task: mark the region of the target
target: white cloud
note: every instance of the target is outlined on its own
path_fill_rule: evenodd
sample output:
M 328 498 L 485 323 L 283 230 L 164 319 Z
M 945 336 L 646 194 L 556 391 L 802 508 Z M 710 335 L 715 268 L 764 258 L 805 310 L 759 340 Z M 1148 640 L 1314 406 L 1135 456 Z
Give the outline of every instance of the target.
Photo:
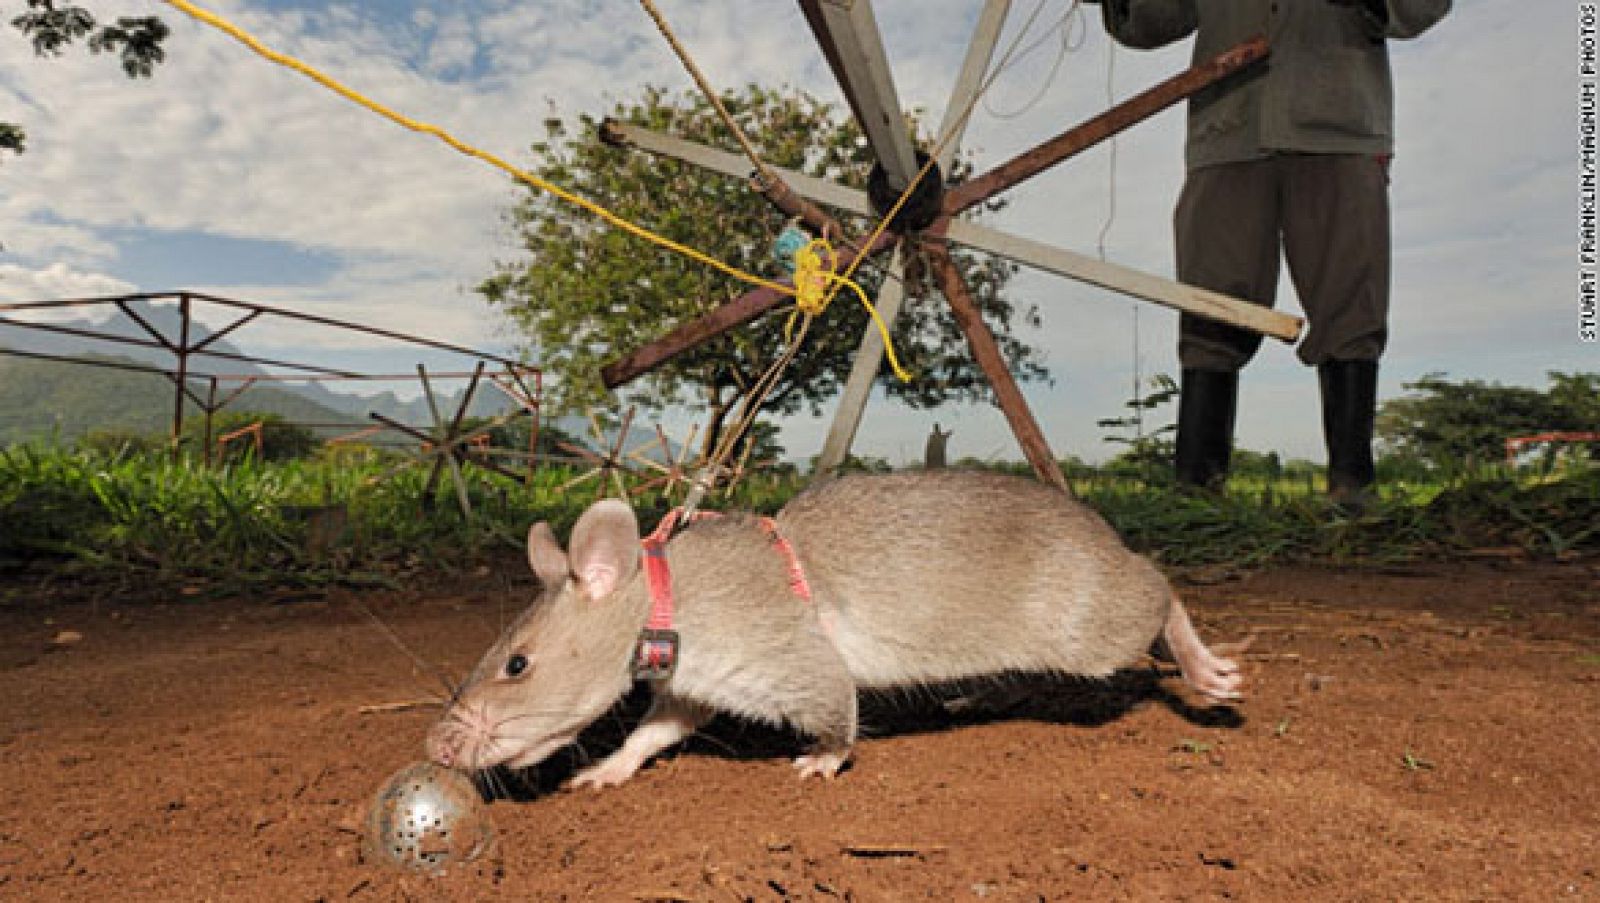
M 13 264 L 0 263 L 0 303 L 26 303 L 68 298 L 96 297 L 126 294 L 136 289 L 129 283 L 101 274 L 75 270 L 60 262 L 36 270 Z
M 438 25 L 428 50 L 425 67 L 429 73 L 438 76 L 449 76 L 460 72 L 473 63 L 477 50 L 477 42 L 470 23 L 463 17 L 453 17 Z

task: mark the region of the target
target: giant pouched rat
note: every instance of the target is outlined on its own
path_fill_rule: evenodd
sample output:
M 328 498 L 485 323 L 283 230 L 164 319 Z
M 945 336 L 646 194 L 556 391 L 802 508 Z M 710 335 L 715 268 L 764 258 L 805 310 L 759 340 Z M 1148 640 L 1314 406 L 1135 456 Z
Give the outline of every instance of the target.
M 1102 678 L 1140 658 L 1160 636 L 1191 686 L 1215 701 L 1237 700 L 1243 679 L 1236 664 L 1207 650 L 1172 588 L 1152 563 L 1131 551 L 1096 513 L 1057 490 L 1024 478 L 973 472 L 934 471 L 833 479 L 798 495 L 775 518 L 776 535 L 751 517 L 735 515 L 688 525 L 664 546 L 680 646 L 675 671 L 653 682 L 654 704 L 617 752 L 575 776 L 573 784 L 597 787 L 622 783 L 659 751 L 687 737 L 716 710 L 791 727 L 816 739 L 813 751 L 795 761 L 803 775 L 833 776 L 846 761 L 857 733 L 857 690 L 892 688 L 1009 672 L 1051 672 Z M 633 682 L 632 662 L 652 606 L 636 518 L 627 504 L 607 499 L 587 509 L 574 528 L 569 556 L 542 522 L 531 529 L 527 554 L 542 586 L 538 600 L 512 624 L 474 670 L 426 741 L 429 756 L 439 764 L 469 769 L 534 765 L 569 743 L 625 694 Z M 798 595 L 796 568 L 811 598 Z

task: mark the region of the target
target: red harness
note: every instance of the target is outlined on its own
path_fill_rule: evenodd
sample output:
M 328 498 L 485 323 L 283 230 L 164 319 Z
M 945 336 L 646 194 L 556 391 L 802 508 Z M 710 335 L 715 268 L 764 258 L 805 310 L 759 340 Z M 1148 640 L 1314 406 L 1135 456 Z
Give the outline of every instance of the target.
M 665 516 L 652 533 L 641 541 L 646 580 L 651 602 L 649 615 L 636 647 L 633 664 L 634 678 L 642 680 L 662 680 L 671 676 L 677 664 L 679 637 L 673 626 L 674 599 L 670 571 L 665 552 L 666 543 L 681 518 L 682 509 L 674 508 Z M 773 518 L 763 517 L 758 522 L 777 550 L 785 557 L 791 591 L 805 603 L 812 604 L 813 594 L 793 547 L 778 531 Z M 696 512 L 690 522 L 720 517 L 716 512 Z

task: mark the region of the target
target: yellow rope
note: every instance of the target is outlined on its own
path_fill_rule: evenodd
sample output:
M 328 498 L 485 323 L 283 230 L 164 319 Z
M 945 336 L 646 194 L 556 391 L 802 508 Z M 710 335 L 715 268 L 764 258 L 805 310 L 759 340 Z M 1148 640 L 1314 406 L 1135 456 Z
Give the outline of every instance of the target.
M 164 0 L 170 5 L 199 21 L 224 32 L 266 59 L 300 73 L 349 100 L 410 130 L 434 136 L 459 152 L 486 162 L 537 188 L 593 214 L 617 228 L 713 268 L 742 281 L 790 295 L 794 294 L 794 288 L 747 272 L 633 223 L 589 200 L 574 194 L 517 167 L 490 153 L 467 144 L 437 126 L 411 119 L 362 95 L 296 58 L 274 51 L 236 25 L 217 14 L 198 7 L 187 0 Z
M 909 382 L 911 377 L 900 365 L 886 324 L 859 284 L 851 280 L 855 267 L 843 277 L 837 274 L 836 257 L 830 244 L 824 239 L 814 239 L 795 253 L 794 290 L 796 309 L 786 325 L 785 339 L 792 339 L 795 318 L 801 315 L 812 317 L 821 315 L 841 287 L 849 287 L 858 297 L 881 333 L 892 369 L 901 382 Z M 639 1 L 706 99 L 741 146 L 750 162 L 770 185 L 777 180 L 725 106 L 653 0 Z M 915 181 L 894 207 L 897 212 L 915 186 Z M 884 224 L 880 224 L 865 246 L 869 246 L 881 234 Z M 830 263 L 824 268 L 821 254 L 825 250 Z
M 902 382 L 909 382 L 912 376 L 901 367 L 895 353 L 888 326 L 858 283 L 836 272 L 837 258 L 831 246 L 825 239 L 816 238 L 797 251 L 794 256 L 796 266 L 793 280 L 795 289 L 796 307 L 786 327 L 786 339 L 791 334 L 795 317 L 803 315 L 809 318 L 821 315 L 841 287 L 848 287 L 856 294 L 881 334 L 892 370 Z M 825 253 L 828 259 L 825 265 L 823 258 Z

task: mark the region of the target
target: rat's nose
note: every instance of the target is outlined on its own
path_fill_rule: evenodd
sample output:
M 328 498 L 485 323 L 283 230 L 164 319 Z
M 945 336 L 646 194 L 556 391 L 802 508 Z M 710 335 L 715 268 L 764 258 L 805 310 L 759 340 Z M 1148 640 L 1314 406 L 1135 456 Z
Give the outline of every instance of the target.
M 428 758 L 436 764 L 445 767 L 453 767 L 455 759 L 455 744 L 450 741 L 441 725 L 430 732 L 424 743 L 425 751 Z

